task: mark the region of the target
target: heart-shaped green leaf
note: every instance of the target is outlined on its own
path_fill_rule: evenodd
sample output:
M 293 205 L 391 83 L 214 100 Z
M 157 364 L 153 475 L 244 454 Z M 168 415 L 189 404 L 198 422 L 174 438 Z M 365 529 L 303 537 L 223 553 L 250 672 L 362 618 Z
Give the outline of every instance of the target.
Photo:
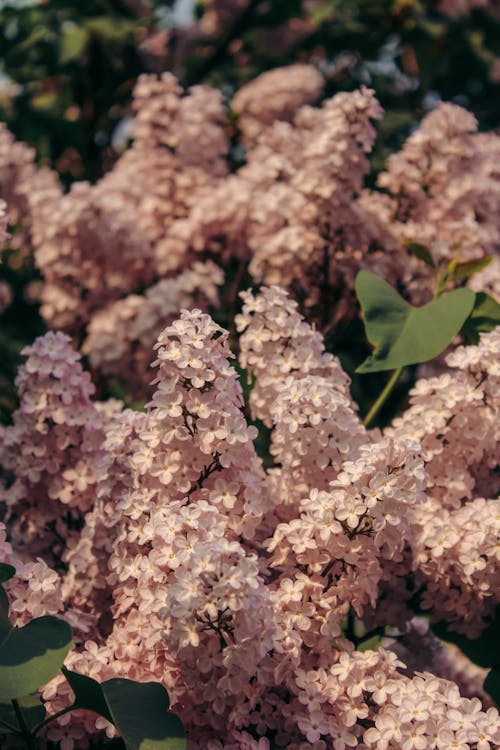
M 465 322 L 460 332 L 464 337 L 467 343 L 477 343 L 479 339 L 479 333 L 491 331 L 500 324 L 500 304 L 491 296 L 480 291 L 476 296 L 474 307 L 470 315 Z
M 40 699 L 34 696 L 29 696 L 18 699 L 19 706 L 22 712 L 23 718 L 27 727 L 31 730 L 38 724 L 44 720 L 46 712 L 43 704 Z M 13 727 L 18 727 L 18 720 L 12 703 L 0 703 L 0 721 L 5 722 Z M 0 724 L 0 734 L 7 731 Z
M 475 298 L 475 293 L 466 288 L 458 289 L 443 295 L 421 307 L 415 308 L 405 301 L 391 286 L 378 276 L 367 271 L 360 271 L 356 279 L 356 292 L 361 305 L 367 337 L 374 346 L 374 351 L 356 370 L 360 373 L 365 373 L 397 369 L 409 365 L 425 362 L 434 358 L 443 352 L 460 330 L 473 307 Z
M 175 714 L 168 712 L 169 704 L 168 692 L 158 683 L 140 683 L 125 679 L 115 678 L 100 684 L 91 678 L 70 671 L 64 668 L 63 672 L 75 694 L 74 708 L 83 708 L 96 712 L 114 724 L 129 750 L 186 750 L 185 732 L 181 721 Z
M 52 616 L 45 616 L 32 620 L 22 628 L 10 626 L 3 631 L 0 643 L 0 702 L 8 701 L 29 695 L 47 683 L 60 669 L 72 644 L 72 634 L 70 626 L 64 621 Z

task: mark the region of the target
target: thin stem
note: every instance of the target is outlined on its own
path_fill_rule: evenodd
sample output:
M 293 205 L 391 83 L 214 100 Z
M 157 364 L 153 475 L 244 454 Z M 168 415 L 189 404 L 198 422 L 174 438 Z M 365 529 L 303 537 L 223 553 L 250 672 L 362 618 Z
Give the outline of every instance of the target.
M 209 75 L 216 66 L 225 58 L 231 43 L 235 39 L 248 28 L 259 6 L 264 0 L 250 0 L 247 5 L 236 19 L 233 25 L 224 33 L 223 33 L 215 43 L 215 47 L 212 55 L 205 59 L 199 68 L 187 76 L 186 85 L 191 86 L 200 82 Z
M 384 636 L 385 632 L 385 626 L 377 626 L 363 635 L 356 638 L 356 649 L 360 645 L 367 641 L 376 636 Z
M 352 642 L 356 644 L 356 638 L 354 629 L 355 627 L 355 621 L 354 612 L 350 606 L 347 616 L 347 622 L 345 632 L 345 636 Z
M 75 709 L 75 705 L 71 705 L 62 709 L 54 714 L 48 717 L 34 727 L 32 731 L 33 737 L 42 729 L 51 722 L 63 715 L 70 712 Z
M 22 736 L 30 750 L 36 750 L 36 745 L 34 739 L 34 737 L 30 731 L 26 723 L 19 704 L 16 699 L 12 699 L 12 704 L 18 721 Z
M 234 278 L 229 290 L 228 297 L 228 301 L 226 307 L 230 312 L 230 323 L 226 326 L 229 330 L 229 341 L 231 349 L 237 357 L 239 350 L 239 338 L 236 330 L 235 319 L 238 300 L 241 284 L 247 270 L 247 262 L 242 260 L 238 265 Z
M 320 576 L 324 577 L 328 574 L 335 563 L 335 559 L 331 559 L 325 566 L 323 570 L 321 571 Z
M 377 399 L 371 407 L 364 420 L 364 426 L 369 427 L 386 401 L 393 389 L 403 369 L 404 368 L 398 368 L 393 373 L 389 380 Z
M 19 729 L 5 721 L 1 719 L 0 720 L 0 725 L 7 728 L 9 731 L 17 735 L 20 735 Z
M 433 301 L 439 298 L 441 294 L 445 291 L 448 283 L 448 276 L 446 272 L 445 271 L 443 275 L 437 272 L 436 281 L 436 288 L 435 293 L 433 297 Z

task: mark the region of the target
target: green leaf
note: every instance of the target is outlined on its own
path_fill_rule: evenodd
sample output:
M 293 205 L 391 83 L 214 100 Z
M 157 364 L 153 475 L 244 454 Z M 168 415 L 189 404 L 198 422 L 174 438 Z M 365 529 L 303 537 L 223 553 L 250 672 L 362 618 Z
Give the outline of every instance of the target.
M 113 718 L 110 712 L 101 684 L 92 678 L 69 670 L 63 666 L 62 671 L 75 695 L 75 708 L 82 708 L 93 711 L 113 723 Z
M 168 692 L 158 683 L 140 683 L 125 679 L 115 678 L 100 684 L 91 678 L 76 673 L 63 668 L 63 672 L 75 694 L 74 708 L 83 708 L 96 712 L 114 724 L 129 750 L 185 750 L 186 744 L 184 728 L 180 719 L 175 714 L 168 712 L 169 704 Z
M 495 612 L 494 619 L 478 638 L 474 639 L 470 639 L 463 635 L 455 632 L 449 632 L 445 623 L 439 623 L 432 626 L 433 632 L 441 639 L 452 643 L 458 646 L 463 653 L 472 661 L 483 668 L 490 667 L 500 663 L 500 605 L 497 605 Z
M 62 34 L 59 41 L 59 60 L 60 64 L 64 65 L 81 57 L 87 44 L 88 39 L 88 35 L 85 29 L 77 25 L 71 24 Z
M 15 572 L 15 568 L 11 565 L 4 563 L 0 563 L 0 584 L 10 579 L 14 576 Z
M 409 240 L 404 240 L 402 244 L 414 255 L 420 259 L 433 269 L 437 268 L 432 257 L 430 252 L 427 247 L 419 243 L 413 242 Z
M 464 337 L 467 343 L 477 343 L 479 339 L 479 333 L 491 331 L 498 325 L 500 325 L 500 304 L 491 296 L 483 292 L 478 292 L 476 296 L 473 310 L 461 329 L 461 333 Z
M 356 650 L 363 652 L 366 651 L 372 651 L 370 650 L 376 651 L 378 650 L 383 639 L 382 635 L 375 635 L 365 641 L 364 641 L 357 646 Z
M 425 362 L 434 358 L 443 352 L 457 334 L 473 308 L 475 297 L 475 293 L 466 288 L 458 289 L 443 295 L 421 307 L 415 308 L 408 303 L 385 281 L 371 272 L 361 270 L 356 277 L 356 292 L 362 309 L 367 338 L 375 347 L 374 352 L 357 368 L 356 372 L 365 373 L 397 369 L 409 365 Z
M 456 281 L 470 278 L 475 274 L 485 269 L 492 261 L 494 256 L 490 255 L 479 259 L 469 261 L 461 262 L 455 259 L 450 262 L 446 274 L 449 279 Z
M 71 646 L 72 640 L 71 628 L 65 621 L 52 616 L 44 616 L 30 621 L 24 628 L 10 627 L 3 634 L 3 638 L 0 644 L 0 701 L 8 701 L 28 695 L 47 683 L 60 669 Z
M 12 627 L 9 621 L 8 615 L 9 611 L 9 601 L 6 593 L 2 585 L 0 583 L 0 644 L 4 640 Z
M 2 624 L 9 623 L 8 619 L 9 603 L 7 595 L 5 591 L 0 584 L 0 642 L 3 640 L 1 634 Z
M 38 724 L 44 720 L 46 712 L 45 708 L 40 699 L 34 696 L 26 696 L 17 700 L 22 711 L 23 717 L 27 726 L 31 730 Z M 0 720 L 4 721 L 13 726 L 18 727 L 18 722 L 12 703 L 0 703 Z M 6 731 L 0 724 L 0 734 Z
M 122 41 L 133 35 L 137 29 L 137 23 L 126 19 L 120 19 L 111 17 L 99 16 L 85 20 L 84 26 L 87 32 L 94 34 L 109 42 L 115 42 Z
M 484 682 L 484 688 L 486 692 L 490 695 L 498 706 L 500 706 L 500 665 L 498 665 L 489 671 Z

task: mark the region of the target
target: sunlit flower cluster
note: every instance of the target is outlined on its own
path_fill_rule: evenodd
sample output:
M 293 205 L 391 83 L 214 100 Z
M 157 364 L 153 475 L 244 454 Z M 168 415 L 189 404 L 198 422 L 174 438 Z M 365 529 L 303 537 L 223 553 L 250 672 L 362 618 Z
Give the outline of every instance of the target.
M 483 499 L 487 486 L 493 493 L 494 463 L 491 441 L 497 430 L 499 332 L 482 335 L 479 345 L 457 349 L 448 359 L 450 373 L 416 384 L 410 407 L 382 434 L 364 429 L 348 394 L 348 380 L 337 360 L 325 352 L 321 336 L 302 318 L 282 288 L 264 288 L 257 295 L 247 292 L 237 325 L 240 330 L 241 362 L 254 382 L 250 408 L 270 427 L 272 465 L 265 469 L 252 444 L 258 430 L 245 420 L 243 396 L 228 344 L 228 334 L 201 310 L 184 311 L 161 332 L 155 345 L 155 388 L 147 412 L 126 410 L 118 401 L 93 402 L 91 383 L 66 335 L 49 333 L 35 342 L 19 375 L 20 404 L 12 426 L 3 428 L 1 463 L 6 479 L 1 497 L 8 507 L 7 526 L 0 527 L 0 560 L 14 564 L 20 574 L 6 585 L 17 622 L 45 613 L 60 613 L 75 627 L 75 644 L 67 666 L 102 681 L 117 676 L 163 683 L 186 727 L 189 747 L 216 750 L 269 750 L 271 745 L 301 750 L 359 747 L 369 750 L 452 748 L 489 750 L 500 743 L 499 715 L 478 686 L 478 675 L 461 662 L 457 667 L 440 642 L 417 622 L 409 600 L 416 597 L 433 620 L 446 621 L 452 628 L 478 635 L 499 596 L 499 519 L 495 501 Z M 74 712 L 47 730 L 49 739 L 81 747 L 99 732 L 113 736 L 113 728 L 89 712 Z M 42 690 L 49 709 L 57 712 L 71 699 L 67 683 L 58 676 Z M 473 454 L 460 453 L 452 431 L 475 434 L 478 422 L 485 424 L 484 446 Z M 454 481 L 442 486 L 434 462 L 453 463 Z M 373 631 L 385 637 L 378 649 L 356 650 Z M 425 397 L 431 418 L 419 406 Z
M 500 139 L 496 133 L 478 133 L 474 116 L 455 104 L 443 103 L 427 115 L 399 152 L 391 155 L 373 190 L 364 186 L 370 169 L 368 158 L 377 134 L 374 124 L 383 114 L 373 92 L 365 87 L 324 99 L 319 106 L 311 106 L 321 94 L 324 79 L 312 65 L 298 65 L 266 72 L 236 92 L 231 102 L 225 102 L 219 92 L 199 85 L 184 91 L 172 74 L 140 76 L 135 86 L 133 143 L 98 183 L 76 182 L 65 195 L 55 173 L 35 167 L 33 150 L 15 140 L 3 126 L 0 131 L 0 198 L 5 199 L 12 223 L 19 224 L 13 244 L 31 252 L 43 279 L 38 289 L 42 315 L 51 327 L 87 334 L 86 352 L 99 364 L 104 360 L 96 334 L 109 310 L 127 320 L 149 288 L 154 296 L 158 282 L 188 272 L 196 261 L 216 263 L 227 282 L 248 272 L 255 283 L 276 284 L 291 290 L 320 329 L 330 331 L 338 320 L 354 315 L 354 277 L 360 268 L 370 269 L 403 288 L 415 303 L 427 302 L 434 291 L 432 274 L 422 262 L 411 257 L 405 243 L 414 241 L 427 246 L 436 264 L 482 257 L 497 251 L 500 234 L 500 182 L 497 169 Z M 497 260 L 475 279 L 477 289 L 497 293 L 500 288 L 500 266 Z M 175 286 L 166 290 L 172 309 L 179 309 Z M 135 338 L 126 341 L 129 362 L 134 359 Z M 202 303 L 196 292 L 189 308 Z

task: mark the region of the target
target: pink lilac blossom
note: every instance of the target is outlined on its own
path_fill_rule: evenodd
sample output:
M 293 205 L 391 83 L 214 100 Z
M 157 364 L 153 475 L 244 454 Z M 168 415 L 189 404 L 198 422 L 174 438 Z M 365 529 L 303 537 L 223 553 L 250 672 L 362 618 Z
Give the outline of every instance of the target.
M 0 280 L 0 315 L 10 306 L 13 300 L 14 296 L 13 290 L 10 284 L 6 281 Z
M 334 97 L 318 108 L 300 106 L 291 122 L 269 121 L 248 153 L 248 161 L 235 175 L 228 175 L 225 111 L 219 94 L 201 86 L 184 93 L 172 75 L 140 77 L 134 93 L 137 111 L 134 146 L 123 154 L 116 165 L 96 186 L 77 182 L 65 197 L 52 173 L 34 168 L 32 152 L 2 129 L 0 155 L 2 192 L 12 205 L 13 221 L 23 221 L 15 242 L 35 248 L 36 261 L 44 277 L 42 288 L 42 313 L 50 325 L 76 331 L 103 308 L 162 277 L 178 273 L 198 258 L 214 258 L 224 266 L 236 257 L 243 266 L 249 263 L 253 279 L 290 287 L 322 329 L 329 330 L 337 320 L 354 312 L 353 283 L 359 266 L 371 268 L 392 283 L 403 283 L 414 302 L 426 301 L 433 289 L 429 272 L 420 261 L 410 260 L 402 242 L 411 239 L 428 244 L 437 261 L 485 256 L 498 246 L 499 182 L 495 167 L 499 138 L 493 134 L 478 134 L 473 116 L 452 104 L 444 104 L 427 116 L 399 154 L 392 156 L 375 192 L 362 189 L 375 132 L 371 121 L 382 114 L 378 103 L 367 89 Z M 495 294 L 499 284 L 498 263 L 493 263 L 475 285 Z M 332 311 L 329 320 L 320 315 L 321 307 Z
M 247 164 L 212 188 L 200 190 L 193 210 L 185 217 L 171 226 L 168 236 L 156 248 L 156 266 L 165 274 L 171 267 L 171 257 L 184 257 L 184 264 L 199 253 L 218 254 L 224 261 L 236 256 L 240 263 L 249 265 L 249 270 L 256 283 L 277 284 L 293 290 L 313 317 L 315 308 L 323 302 L 332 313 L 331 319 L 319 321 L 325 327 L 354 309 L 353 283 L 361 261 L 391 280 L 402 276 L 404 256 L 400 261 L 393 237 L 380 222 L 376 211 L 366 211 L 357 200 L 369 167 L 366 155 L 370 150 L 375 136 L 372 120 L 381 116 L 381 108 L 370 90 L 364 88 L 349 94 L 340 94 L 324 102 L 321 108 L 301 106 L 292 122 L 277 121 L 265 128 L 247 155 Z M 338 300 L 332 310 L 331 299 Z
M 421 532 L 416 532 L 412 547 L 417 579 L 424 589 L 421 596 L 422 607 L 429 610 L 434 621 L 445 620 L 452 629 L 476 638 L 484 628 L 495 607 L 500 595 L 498 576 L 500 523 L 497 500 L 476 498 L 457 510 L 447 510 L 430 497 L 416 516 Z
M 427 246 L 436 264 L 446 264 L 453 259 L 470 260 L 496 254 L 500 238 L 500 181 L 497 168 L 500 140 L 497 135 L 490 133 L 477 133 L 477 122 L 471 113 L 451 103 L 442 103 L 424 118 L 420 126 L 408 139 L 401 151 L 389 157 L 386 171 L 379 175 L 376 185 L 384 191 L 364 191 L 360 200 L 365 209 L 378 214 L 386 230 L 392 233 L 402 252 L 401 243 L 407 241 L 416 242 Z M 428 301 L 433 295 L 433 273 L 419 260 L 412 258 L 400 278 L 414 301 L 418 304 Z M 498 264 L 490 266 L 485 280 L 491 289 L 499 285 Z
M 460 347 L 446 358 L 447 364 L 456 370 L 438 377 L 419 381 L 410 395 L 410 407 L 385 433 L 395 436 L 411 436 L 420 442 L 427 473 L 427 500 L 415 512 L 416 531 L 411 543 L 414 567 L 419 585 L 423 587 L 422 606 L 432 611 L 432 618 L 445 620 L 455 629 L 475 637 L 485 628 L 485 620 L 492 612 L 500 594 L 498 577 L 499 543 L 499 516 L 496 498 L 499 489 L 498 464 L 500 371 L 499 367 L 500 333 L 499 328 L 482 336 L 478 346 Z
M 114 617 L 113 629 L 105 645 L 106 662 L 121 659 L 113 668 L 142 679 L 159 678 L 167 683 L 173 700 L 179 702 L 183 717 L 192 726 L 209 721 L 219 732 L 239 690 L 248 682 L 249 674 L 275 644 L 271 600 L 260 574 L 260 567 L 252 540 L 260 519 L 270 502 L 265 491 L 263 470 L 251 443 L 255 430 L 247 426 L 240 410 L 243 402 L 235 371 L 230 367 L 226 333 L 200 311 L 185 312 L 161 333 L 157 346 L 158 386 L 147 415 L 108 408 L 108 428 L 105 450 L 114 457 L 97 491 L 97 505 L 87 516 L 80 542 L 71 545 L 65 557 L 69 567 L 68 599 L 78 606 L 82 596 L 97 606 L 107 600 Z M 216 671 L 206 687 L 206 697 L 195 694 L 199 684 L 199 668 L 192 649 L 213 651 L 214 665 L 205 667 L 205 672 Z M 133 615 L 140 634 L 124 651 L 125 632 Z M 214 680 L 221 684 L 217 711 L 211 711 Z M 224 660 L 218 657 L 220 638 L 225 643 Z M 62 699 L 57 690 L 53 707 Z M 99 606 L 89 612 L 99 618 Z M 208 701 L 205 711 L 199 706 Z
M 328 639 L 339 637 L 341 621 L 351 607 L 361 618 L 366 606 L 375 607 L 383 574 L 383 560 L 403 561 L 402 551 L 413 535 L 413 523 L 409 509 L 415 504 L 419 505 L 424 500 L 425 474 L 417 444 L 383 442 L 362 446 L 358 460 L 344 462 L 336 479 L 330 482 L 330 489 L 323 491 L 315 488 L 300 502 L 297 515 L 286 523 L 278 524 L 271 539 L 266 542 L 266 549 L 272 553 L 269 565 L 299 583 L 298 592 L 306 585 L 310 623 L 296 621 L 295 627 L 308 632 L 303 636 L 308 646 L 319 654 L 327 649 Z M 296 605 L 290 604 L 292 616 Z
M 276 68 L 262 74 L 249 83 L 241 87 L 232 99 L 231 107 L 238 117 L 238 127 L 241 133 L 243 143 L 247 148 L 253 146 L 262 132 L 276 121 L 291 121 L 301 106 L 314 103 L 321 95 L 324 83 L 322 75 L 311 65 L 303 64 L 296 64 L 281 68 Z
M 6 209 L 6 205 L 5 201 L 0 199 L 0 251 L 6 243 L 10 236 L 8 229 L 9 217 Z M 1 261 L 1 255 L 0 257 L 0 263 Z
M 460 695 L 457 685 L 428 673 L 401 674 L 404 666 L 390 650 L 356 652 L 343 624 L 347 614 L 370 618 L 397 570 L 401 581 L 411 571 L 423 580 L 435 559 L 422 558 L 427 545 L 420 524 L 429 500 L 425 498 L 427 476 L 419 443 L 403 433 L 390 438 L 365 434 L 348 398 L 348 381 L 334 358 L 324 352 L 321 337 L 301 317 L 283 290 L 270 288 L 255 297 L 248 293 L 240 320 L 243 358 L 262 389 L 255 408 L 277 431 L 294 408 L 279 398 L 283 382 L 291 393 L 303 381 L 311 396 L 301 395 L 303 408 L 316 405 L 316 383 L 345 399 L 342 403 L 357 437 L 344 455 L 336 449 L 335 462 L 306 473 L 305 490 L 282 514 L 284 496 L 275 493 L 274 466 L 266 475 L 251 443 L 257 432 L 244 421 L 242 392 L 231 364 L 227 333 L 200 311 L 184 312 L 160 334 L 156 347 L 157 386 L 147 413 L 122 409 L 118 402 L 90 403 L 91 389 L 64 334 L 49 334 L 35 343 L 20 378 L 21 407 L 7 433 L 13 439 L 16 425 L 22 425 L 26 443 L 36 438 L 36 425 L 43 426 L 46 441 L 75 420 L 79 430 L 70 449 L 98 469 L 92 489 L 94 502 L 87 502 L 86 486 L 76 486 L 74 500 L 80 512 L 81 532 L 67 533 L 61 557 L 67 569 L 61 580 L 37 561 L 29 573 L 34 605 L 44 587 L 76 626 L 77 646 L 68 659 L 68 666 L 101 680 L 116 676 L 163 682 L 187 727 L 189 747 L 267 750 L 270 737 L 276 746 L 302 750 L 351 747 L 390 748 L 462 747 L 466 750 L 486 750 L 500 741 L 498 713 Z M 494 535 L 492 518 L 479 512 L 488 502 L 475 499 L 454 512 L 469 514 L 455 520 L 463 535 L 455 540 L 453 570 L 472 576 L 485 599 L 493 597 L 497 564 L 494 550 L 485 547 L 486 567 L 467 556 L 467 531 L 474 517 L 478 533 Z M 477 348 L 458 350 L 449 363 L 468 371 L 490 401 L 498 391 L 497 337 L 488 335 Z M 48 730 L 48 738 L 81 748 L 98 732 L 113 736 L 113 728 L 89 713 L 68 714 Z M 9 527 L 16 533 L 16 519 L 36 486 L 50 486 L 51 474 L 41 469 L 41 478 L 30 477 L 9 500 Z M 50 711 L 62 709 L 72 699 L 62 678 L 56 678 L 42 690 Z M 442 602 L 453 592 L 440 568 L 435 569 Z M 265 383 L 264 350 L 272 340 L 277 351 L 269 357 L 270 380 Z M 64 398 L 57 384 L 62 375 L 74 390 Z M 17 467 L 7 447 L 9 470 L 25 473 L 22 459 Z M 15 597 L 20 618 L 32 612 L 23 609 L 23 590 Z M 11 553 L 0 528 L 0 553 L 5 557 Z M 288 474 L 290 497 L 296 492 L 296 475 Z M 100 431 L 97 450 L 88 422 Z M 47 424 L 44 408 L 52 409 L 54 424 Z M 310 428 L 322 425 L 310 412 Z
M 107 468 L 96 487 L 94 507 L 85 515 L 83 528 L 78 536 L 69 538 L 64 555 L 64 561 L 68 568 L 64 581 L 65 600 L 72 606 L 80 608 L 88 614 L 93 625 L 87 632 L 87 637 L 92 636 L 100 640 L 101 618 L 109 618 L 109 608 L 112 601 L 112 589 L 108 581 L 109 573 L 108 565 L 117 535 L 116 528 L 125 509 L 129 508 L 129 497 L 132 492 L 131 467 L 132 447 L 138 439 L 139 430 L 145 425 L 145 413 L 123 408 L 123 404 L 117 401 L 97 402 L 96 407 L 106 427 L 102 449 L 107 458 Z M 132 518 L 140 516 L 148 506 L 151 493 L 134 494 L 135 508 Z
M 469 285 L 475 292 L 484 292 L 490 294 L 494 299 L 499 300 L 500 298 L 500 257 L 497 253 L 492 259 L 488 266 L 483 270 L 474 275 L 470 281 Z
M 446 15 L 453 19 L 457 19 L 466 14 L 468 14 L 477 9 L 482 9 L 493 15 L 500 15 L 500 6 L 497 0 L 440 0 L 438 7 L 441 13 Z
M 255 281 L 294 288 L 304 299 L 304 304 L 309 307 L 319 303 L 321 283 L 329 289 L 330 300 L 342 295 L 346 287 L 352 289 L 355 270 L 375 235 L 377 219 L 359 208 L 356 200 L 369 167 L 366 155 L 371 149 L 376 133 L 371 121 L 381 116 L 381 109 L 372 92 L 364 88 L 349 94 L 341 93 L 323 103 L 322 108 L 301 107 L 292 124 L 278 122 L 264 132 L 248 159 L 248 163 L 241 171 L 245 179 L 260 180 L 251 206 L 249 246 L 251 251 L 250 272 Z M 373 246 L 374 261 L 378 250 Z
M 160 275 L 172 273 L 175 268 L 187 266 L 195 259 L 208 257 L 225 266 L 234 258 L 247 265 L 249 259 L 248 236 L 249 207 L 253 190 L 252 186 L 237 175 L 230 175 L 214 186 L 201 187 L 196 194 L 196 198 L 188 215 L 172 223 L 167 234 L 155 247 L 155 262 L 157 270 Z
M 295 103 L 286 110 L 281 84 L 274 79 L 275 95 L 267 97 L 277 109 L 266 111 L 261 96 L 255 106 L 267 112 L 265 125 L 248 151 L 246 164 L 230 175 L 227 159 L 229 145 L 225 125 L 227 113 L 219 93 L 200 85 L 184 92 L 171 74 L 140 76 L 133 96 L 137 112 L 134 142 L 109 173 L 94 186 L 77 182 L 65 196 L 53 173 L 35 168 L 33 151 L 15 142 L 4 128 L 0 131 L 0 191 L 10 206 L 13 224 L 19 224 L 14 243 L 35 250 L 36 262 L 43 275 L 41 312 L 50 325 L 78 333 L 98 311 L 168 276 L 179 274 L 197 260 L 214 260 L 223 267 L 237 260 L 243 272 L 248 264 L 253 280 L 288 287 L 322 330 L 329 331 L 339 319 L 355 313 L 353 286 L 357 269 L 367 267 L 393 284 L 399 283 L 415 303 L 425 302 L 433 292 L 433 277 L 422 262 L 410 258 L 403 243 L 408 240 L 427 244 L 437 263 L 446 263 L 454 257 L 469 259 L 495 253 L 499 240 L 499 183 L 497 168 L 500 138 L 494 133 L 477 133 L 474 116 L 453 104 L 443 104 L 430 113 L 380 176 L 377 191 L 363 188 L 375 132 L 372 122 L 381 116 L 381 108 L 369 89 L 339 94 L 316 108 L 302 105 L 288 93 Z M 497 261 L 475 280 L 475 288 L 496 293 L 500 285 Z M 235 95 L 236 108 L 250 107 L 248 91 L 271 79 L 263 77 Z
M 254 380 L 249 402 L 253 417 L 261 419 L 268 427 L 273 426 L 270 450 L 277 468 L 272 476 L 284 504 L 291 503 L 312 487 L 327 488 L 330 480 L 336 477 L 341 464 L 348 457 L 355 455 L 366 438 L 366 432 L 357 414 L 349 393 L 349 381 L 336 358 L 325 352 L 322 337 L 299 314 L 296 303 L 280 287 L 264 287 L 256 297 L 250 292 L 243 293 L 244 306 L 241 315 L 236 317 L 236 325 L 240 335 L 240 364 L 247 372 L 247 378 Z
M 144 397 L 148 392 L 148 387 L 151 377 L 152 348 L 159 334 L 166 325 L 172 321 L 181 308 L 194 307 L 205 308 L 209 306 L 218 307 L 218 288 L 224 281 L 223 270 L 211 262 L 195 262 L 193 266 L 175 277 L 162 280 L 148 288 L 144 295 L 130 295 L 98 311 L 89 322 L 87 338 L 82 346 L 82 353 L 88 355 L 91 367 L 106 376 L 116 376 L 137 398 Z
M 62 196 L 62 189 L 56 174 L 47 168 L 36 168 L 34 150 L 25 144 L 17 142 L 2 122 L 0 124 L 0 197 L 7 203 L 10 223 L 16 227 L 10 244 L 26 254 L 33 251 L 37 241 L 34 231 L 35 224 L 49 220 L 51 213 L 55 211 Z
M 125 365 L 139 386 L 146 388 L 148 349 L 157 335 L 154 389 L 147 412 L 135 412 L 114 401 L 92 403 L 93 387 L 64 333 L 49 333 L 24 352 L 29 356 L 18 375 L 20 405 L 10 426 L 0 428 L 1 495 L 9 537 L 0 523 L 0 558 L 14 563 L 20 574 L 6 585 L 17 623 L 46 612 L 62 612 L 75 628 L 75 643 L 67 665 L 102 680 L 117 676 L 163 682 L 187 727 L 189 747 L 216 750 L 324 750 L 358 746 L 362 750 L 490 750 L 500 743 L 498 713 L 471 697 L 470 684 L 442 660 L 442 649 L 432 640 L 430 665 L 403 664 L 389 648 L 359 652 L 349 622 L 355 617 L 365 629 L 391 627 L 411 641 L 411 599 L 455 629 L 475 637 L 484 628 L 499 596 L 498 436 L 499 331 L 482 336 L 479 346 L 459 348 L 446 358 L 449 372 L 417 382 L 407 410 L 382 434 L 364 429 L 349 394 L 349 379 L 284 288 L 273 286 L 243 294 L 243 310 L 234 323 L 240 334 L 240 362 L 252 385 L 249 410 L 269 428 L 271 466 L 265 471 L 253 445 L 258 430 L 249 424 L 226 333 L 198 308 L 172 321 L 175 306 L 213 301 L 220 268 L 236 262 L 258 282 L 278 283 L 297 294 L 301 307 L 325 330 L 353 310 L 353 279 L 360 266 L 373 269 L 417 299 L 430 293 L 430 277 L 414 272 L 402 243 L 406 238 L 426 242 L 437 261 L 482 257 L 498 247 L 498 135 L 477 133 L 473 116 L 453 105 L 442 105 L 427 117 L 382 174 L 377 192 L 362 190 L 380 107 L 368 89 L 333 97 L 318 108 L 306 106 L 295 90 L 255 109 L 241 93 L 241 124 L 247 113 L 261 118 L 245 165 L 229 176 L 224 108 L 219 93 L 197 86 L 185 94 L 171 74 L 139 78 L 135 92 L 135 143 L 97 185 L 77 184 L 64 199 L 52 172 L 35 169 L 33 153 L 0 128 L 0 185 L 14 222 L 23 225 L 17 244 L 31 248 L 44 275 L 42 309 L 49 324 L 76 331 L 89 324 L 85 351 L 107 375 Z M 113 729 L 93 714 L 65 715 L 47 734 L 66 749 L 85 746 L 96 733 L 112 737 Z M 66 683 L 58 677 L 42 689 L 50 710 L 60 710 L 72 699 Z M 493 263 L 476 280 L 478 288 L 497 289 L 499 264 Z M 209 280 L 201 294 L 201 259 Z
M 264 475 L 252 443 L 257 434 L 256 428 L 247 425 L 241 411 L 243 404 L 241 387 L 229 360 L 232 356 L 227 343 L 228 334 L 213 322 L 208 315 L 196 310 L 190 313 L 184 310 L 180 318 L 162 332 L 155 347 L 157 351 L 158 387 L 151 401 L 152 417 L 161 422 L 162 436 L 161 445 L 175 455 L 192 442 L 198 453 L 188 475 L 181 469 L 177 478 L 172 476 L 173 486 L 178 492 L 196 495 L 198 475 L 210 471 L 216 475 L 223 468 L 229 477 L 233 471 L 239 476 L 240 487 L 232 492 L 239 497 L 232 508 L 227 504 L 228 526 L 245 538 L 252 538 L 254 529 L 267 505 L 262 486 Z M 169 484 L 171 479 L 158 473 L 160 483 Z M 214 503 L 223 503 L 223 498 L 213 498 Z
M 11 545 L 7 540 L 5 523 L 0 522 L 0 562 L 14 566 L 16 571 L 15 577 L 2 584 L 7 592 L 9 603 L 9 618 L 14 625 L 21 627 L 35 617 L 60 613 L 63 607 L 60 576 L 54 571 L 39 557 L 36 561 L 21 558 L 14 553 Z
M 387 431 L 388 435 L 412 437 L 421 443 L 428 476 L 427 493 L 442 506 L 454 509 L 476 496 L 494 497 L 499 489 L 499 480 L 495 470 L 498 462 L 497 449 L 499 437 L 498 400 L 500 389 L 499 372 L 500 332 L 498 328 L 488 334 L 482 334 L 480 343 L 476 346 L 460 347 L 446 357 L 446 363 L 452 369 L 445 374 L 432 378 L 419 380 L 410 394 L 410 406 L 401 417 L 397 417 Z
M 426 671 L 458 685 L 461 695 L 468 698 L 478 698 L 484 707 L 488 708 L 494 705 L 492 698 L 485 692 L 483 684 L 489 670 L 478 666 L 468 659 L 460 649 L 453 644 L 444 642 L 433 634 L 428 621 L 420 617 L 415 617 L 408 622 L 404 631 L 389 645 L 390 637 L 383 641 L 383 645 L 391 649 L 405 665 L 405 675 L 412 677 L 415 673 Z
M 367 747 L 382 750 L 389 748 L 400 748 L 404 750 L 425 750 L 430 747 L 442 750 L 454 748 L 466 750 L 475 747 L 487 750 L 497 745 L 500 739 L 500 725 L 498 711 L 493 707 L 484 712 L 479 700 L 462 698 L 455 684 L 436 677 L 430 673 L 418 673 L 412 680 L 399 679 L 388 685 L 388 697 L 383 701 L 375 719 L 373 726 L 365 731 L 363 739 Z
M 140 76 L 134 91 L 134 106 L 137 110 L 133 146 L 123 154 L 112 170 L 93 186 L 87 183 L 75 183 L 68 194 L 62 197 L 45 221 L 37 221 L 34 228 L 35 260 L 45 279 L 42 295 L 42 314 L 51 326 L 77 331 L 101 307 L 157 280 L 153 248 L 167 235 L 170 223 L 188 213 L 197 189 L 220 180 L 227 173 L 226 156 L 228 145 L 224 129 L 224 111 L 219 93 L 205 87 L 193 87 L 185 95 L 172 75 L 165 73 L 160 78 L 156 75 Z M 169 272 L 179 271 L 179 259 L 170 254 Z
M 105 457 L 101 455 L 101 445 L 104 435 L 98 413 L 90 399 L 94 390 L 89 374 L 82 371 L 79 354 L 71 348 L 69 338 L 61 332 L 50 332 L 22 351 L 28 358 L 19 371 L 16 381 L 20 398 L 20 406 L 14 413 L 12 426 L 0 426 L 1 466 L 6 480 L 0 488 L 1 498 L 8 508 L 6 517 L 16 548 L 28 548 L 31 555 L 43 555 L 49 561 L 57 561 L 68 537 L 77 534 L 79 519 L 93 506 L 95 489 Z
M 249 0 L 204 0 L 204 12 L 201 21 L 201 28 L 205 34 L 215 34 L 226 28 L 233 23 L 235 19 L 246 9 L 249 4 Z

